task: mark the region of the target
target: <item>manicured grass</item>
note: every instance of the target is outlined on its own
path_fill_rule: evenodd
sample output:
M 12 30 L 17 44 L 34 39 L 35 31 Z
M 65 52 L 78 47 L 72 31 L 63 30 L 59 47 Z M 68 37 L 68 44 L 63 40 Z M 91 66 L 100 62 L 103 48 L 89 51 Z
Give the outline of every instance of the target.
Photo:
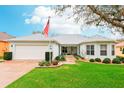
M 124 87 L 124 65 L 119 65 L 101 64 L 97 64 L 85 62 L 78 62 L 77 64 L 71 65 L 66 65 L 56 68 L 38 68 L 34 69 L 30 72 L 22 77 L 6 87 L 11 88 L 9 87 L 13 88 L 110 88 L 114 87 L 115 88 Z

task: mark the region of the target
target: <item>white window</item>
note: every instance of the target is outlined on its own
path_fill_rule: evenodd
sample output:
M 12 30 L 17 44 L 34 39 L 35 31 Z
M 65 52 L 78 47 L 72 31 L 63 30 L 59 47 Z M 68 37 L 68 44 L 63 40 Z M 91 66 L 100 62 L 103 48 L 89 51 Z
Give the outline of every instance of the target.
M 86 45 L 86 49 L 87 55 L 94 55 L 94 45 Z
M 115 55 L 115 46 L 113 44 L 112 46 L 111 50 L 112 49 L 111 53 L 113 54 L 111 55 Z
M 107 45 L 100 45 L 100 55 L 102 56 L 106 56 L 107 54 Z

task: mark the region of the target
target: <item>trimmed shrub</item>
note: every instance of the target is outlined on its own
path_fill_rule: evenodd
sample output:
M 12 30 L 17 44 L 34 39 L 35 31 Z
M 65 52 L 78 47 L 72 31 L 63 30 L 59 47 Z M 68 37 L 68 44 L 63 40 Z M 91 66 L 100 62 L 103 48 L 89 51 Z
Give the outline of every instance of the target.
M 55 61 L 52 61 L 53 66 L 54 65 L 58 65 L 58 61 L 57 60 L 53 60 Z
M 60 56 L 60 61 L 65 61 L 65 57 L 64 56 Z
M 121 58 L 120 62 L 121 61 L 123 64 L 124 62 L 124 58 Z
M 93 59 L 88 60 L 91 62 L 95 62 L 95 60 Z
M 40 61 L 38 65 L 40 66 L 44 66 L 44 62 L 45 63 L 43 60 L 41 63 Z
M 78 60 L 79 60 L 79 56 L 75 55 L 74 57 Z
M 12 60 L 12 52 L 4 52 L 4 58 L 3 56 L 4 60 Z
M 123 62 L 124 64 L 124 57 L 116 56 L 116 58 L 119 58 L 121 62 Z
M 60 61 L 65 61 L 65 57 L 61 55 L 62 56 L 57 56 L 55 59 L 55 60 Z
M 109 58 L 105 58 L 103 61 L 103 63 L 107 63 L 105 64 L 111 63 L 111 59 Z
M 50 66 L 51 64 L 47 61 L 44 60 L 44 61 L 39 62 L 39 66 Z
M 60 56 L 56 56 L 55 60 L 59 60 L 58 61 L 60 60 Z
M 97 62 L 101 62 L 101 59 L 99 58 L 95 58 L 96 63 Z
M 118 58 L 114 58 L 112 61 L 112 63 L 119 64 L 121 64 L 121 60 Z
M 43 64 L 46 66 L 50 66 L 51 65 L 50 62 L 47 61 Z

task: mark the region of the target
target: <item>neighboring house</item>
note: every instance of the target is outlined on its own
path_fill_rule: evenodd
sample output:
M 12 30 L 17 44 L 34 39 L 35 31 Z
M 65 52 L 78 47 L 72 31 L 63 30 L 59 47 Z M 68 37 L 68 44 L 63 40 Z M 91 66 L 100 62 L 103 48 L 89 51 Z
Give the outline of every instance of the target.
M 115 52 L 117 56 L 119 56 L 124 57 L 124 41 L 122 42 L 120 42 L 116 44 L 116 47 Z
M 115 49 L 115 42 L 117 41 L 107 38 L 103 37 L 98 35 L 90 37 L 83 36 L 79 35 L 62 35 L 51 37 L 46 38 L 42 36 L 40 35 L 42 34 L 34 34 L 30 36 L 28 36 L 20 37 L 8 40 L 11 44 L 10 48 L 13 53 L 13 59 L 40 59 L 44 60 L 45 58 L 45 52 L 52 51 L 53 53 L 53 60 L 56 56 L 61 55 L 70 55 L 75 54 L 83 56 L 81 57 L 90 58 L 94 58 L 98 57 L 102 59 L 107 57 L 111 58 L 111 59 L 115 57 L 115 53 L 114 55 Z
M 9 51 L 9 42 L 5 41 L 8 39 L 13 38 L 13 36 L 9 35 L 5 32 L 0 32 L 0 57 L 2 57 L 4 53 L 5 52 Z

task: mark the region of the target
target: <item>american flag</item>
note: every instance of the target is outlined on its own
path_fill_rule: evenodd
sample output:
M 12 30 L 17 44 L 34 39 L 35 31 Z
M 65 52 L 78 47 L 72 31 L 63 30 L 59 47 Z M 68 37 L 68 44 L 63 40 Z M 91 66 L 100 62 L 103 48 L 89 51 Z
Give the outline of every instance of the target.
M 50 21 L 50 17 L 48 17 L 48 20 L 46 25 L 42 33 L 45 37 L 48 37 L 49 27 L 50 23 L 49 25 Z

